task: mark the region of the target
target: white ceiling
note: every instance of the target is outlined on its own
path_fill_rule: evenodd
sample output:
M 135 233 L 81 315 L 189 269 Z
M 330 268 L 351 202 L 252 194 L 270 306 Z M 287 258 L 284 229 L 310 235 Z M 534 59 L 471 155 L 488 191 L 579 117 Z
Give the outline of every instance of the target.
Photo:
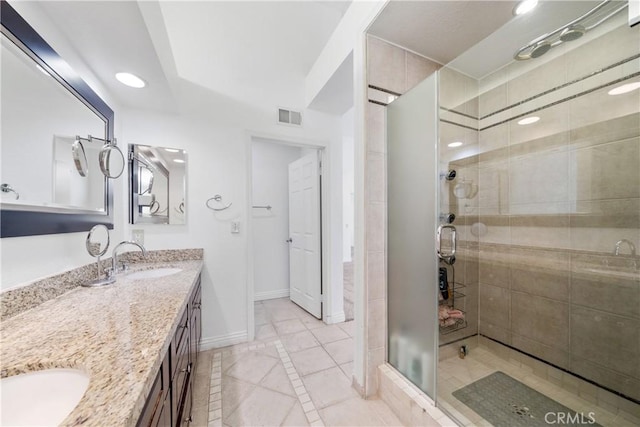
M 601 1 L 596 0 L 574 1 L 543 0 L 530 14 L 514 17 L 512 11 L 517 1 L 428 1 L 420 2 L 392 0 L 371 26 L 369 32 L 378 37 L 416 52 L 478 79 L 513 61 L 514 52 L 532 40 L 573 20 L 592 8 Z
M 41 1 L 39 5 L 119 103 L 128 107 L 176 112 L 180 89 L 186 83 L 203 89 L 198 94 L 200 98 L 223 96 L 245 103 L 262 102 L 269 105 L 302 108 L 304 78 L 352 1 L 305 0 L 301 1 L 170 1 L 148 2 L 103 0 L 99 1 Z M 138 90 L 126 87 L 116 81 L 113 75 L 121 71 L 132 72 L 147 81 L 147 87 Z
M 368 33 L 413 51 L 442 64 L 446 64 L 497 29 L 513 17 L 512 11 L 516 1 L 410 1 L 392 0 L 385 8 L 370 27 Z
M 94 73 L 113 95 L 119 104 L 127 107 L 169 111 L 174 111 L 176 107 L 174 98 L 157 56 L 136 1 L 106 1 L 43 1 L 38 4 L 84 60 Z M 143 78 L 147 83 L 147 87 L 142 89 L 129 88 L 115 80 L 115 73 L 123 71 L 131 72 Z
M 178 75 L 182 78 L 227 97 L 254 102 L 260 99 L 286 107 L 301 108 L 304 79 L 340 20 L 348 2 L 332 3 L 313 1 L 206 1 L 202 2 L 161 2 L 160 6 Z

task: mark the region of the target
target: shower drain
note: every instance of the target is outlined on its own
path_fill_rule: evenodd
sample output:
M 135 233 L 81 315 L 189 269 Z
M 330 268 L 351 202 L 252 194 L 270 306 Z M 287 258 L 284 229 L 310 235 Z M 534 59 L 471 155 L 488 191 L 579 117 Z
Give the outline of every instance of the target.
M 520 417 L 527 418 L 535 418 L 531 413 L 529 408 L 528 407 L 515 404 L 511 403 L 510 405 L 513 413 L 519 415 Z

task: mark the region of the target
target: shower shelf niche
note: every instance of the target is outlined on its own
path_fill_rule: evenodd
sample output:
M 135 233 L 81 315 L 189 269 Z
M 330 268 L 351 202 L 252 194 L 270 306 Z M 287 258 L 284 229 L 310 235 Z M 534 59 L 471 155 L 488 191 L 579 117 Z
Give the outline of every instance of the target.
M 465 328 L 467 327 L 467 321 L 464 319 L 459 319 L 452 325 L 444 326 L 440 326 L 439 329 L 440 334 L 444 335 L 452 333 Z
M 443 306 L 445 305 L 449 307 L 460 311 L 465 315 L 465 319 L 457 319 L 454 324 L 444 326 L 442 325 L 439 326 L 439 331 L 441 335 L 446 335 L 457 331 L 466 328 L 468 324 L 466 318 L 465 302 L 466 294 L 460 292 L 460 288 L 464 289 L 465 285 L 453 282 L 449 288 L 449 298 L 445 299 L 439 300 L 439 306 Z

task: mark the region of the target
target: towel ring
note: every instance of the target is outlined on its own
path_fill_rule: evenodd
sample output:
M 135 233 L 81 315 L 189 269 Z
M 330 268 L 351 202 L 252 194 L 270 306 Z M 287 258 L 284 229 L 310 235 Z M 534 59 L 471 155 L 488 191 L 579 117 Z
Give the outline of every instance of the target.
M 209 201 L 213 200 L 220 203 L 222 199 L 223 198 L 219 195 L 215 195 L 214 197 L 208 199 L 205 204 L 210 209 L 216 211 L 222 211 L 228 209 L 232 204 L 232 202 L 230 202 L 226 205 L 221 208 L 215 208 L 209 205 Z

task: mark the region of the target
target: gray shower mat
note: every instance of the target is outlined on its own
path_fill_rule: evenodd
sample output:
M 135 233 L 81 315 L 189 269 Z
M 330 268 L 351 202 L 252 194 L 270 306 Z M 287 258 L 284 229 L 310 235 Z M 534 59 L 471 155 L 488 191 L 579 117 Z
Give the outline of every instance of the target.
M 581 426 L 602 427 L 591 418 L 588 413 L 581 414 L 574 411 L 538 392 L 502 372 L 498 371 L 474 382 L 452 393 L 455 397 L 496 427 L 544 426 L 555 425 L 564 427 L 569 426 Z

